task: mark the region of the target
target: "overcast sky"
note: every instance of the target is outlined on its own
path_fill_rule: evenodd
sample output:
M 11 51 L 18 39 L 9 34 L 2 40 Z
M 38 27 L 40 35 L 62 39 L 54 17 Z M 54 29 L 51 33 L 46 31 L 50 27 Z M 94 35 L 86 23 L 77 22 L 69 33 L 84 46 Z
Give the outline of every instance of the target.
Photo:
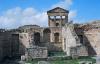
M 46 12 L 47 11 L 56 7 L 58 7 L 58 6 L 63 8 L 69 10 L 70 14 L 69 12 L 69 20 L 73 20 L 76 23 L 83 23 L 88 22 L 94 20 L 99 20 L 100 18 L 100 0 L 0 0 L 0 28 L 16 28 L 22 25 L 36 24 L 42 26 L 47 26 L 48 22 L 47 24 L 48 20 Z

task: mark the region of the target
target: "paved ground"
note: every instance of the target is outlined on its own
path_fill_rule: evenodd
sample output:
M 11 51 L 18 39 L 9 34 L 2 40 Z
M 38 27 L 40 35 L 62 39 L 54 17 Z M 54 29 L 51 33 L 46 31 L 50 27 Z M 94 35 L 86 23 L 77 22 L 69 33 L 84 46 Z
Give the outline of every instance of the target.
M 100 56 L 97 56 L 96 59 L 96 64 L 100 64 Z

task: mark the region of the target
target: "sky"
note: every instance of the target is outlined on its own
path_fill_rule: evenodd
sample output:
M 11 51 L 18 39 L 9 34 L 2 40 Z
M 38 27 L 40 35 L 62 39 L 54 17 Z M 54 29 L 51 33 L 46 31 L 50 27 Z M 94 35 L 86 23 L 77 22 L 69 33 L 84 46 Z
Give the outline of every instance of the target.
M 18 27 L 23 25 L 27 25 L 31 24 L 31 25 L 35 24 L 39 25 L 43 27 L 48 26 L 48 17 L 46 13 L 47 11 L 52 9 L 56 7 L 59 7 L 69 10 L 69 21 L 73 20 L 74 23 L 85 23 L 90 22 L 94 20 L 100 20 L 100 1 L 98 0 L 0 0 L 0 28 L 9 29 L 10 27 L 10 29 L 14 28 L 18 28 Z

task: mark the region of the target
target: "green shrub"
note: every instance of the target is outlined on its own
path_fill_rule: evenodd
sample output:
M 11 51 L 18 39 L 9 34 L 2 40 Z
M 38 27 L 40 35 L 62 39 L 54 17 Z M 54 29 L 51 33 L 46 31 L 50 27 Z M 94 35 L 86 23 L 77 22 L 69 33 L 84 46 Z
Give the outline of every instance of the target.
M 48 52 L 48 56 L 62 56 L 66 55 L 66 53 L 61 51 L 62 52 Z

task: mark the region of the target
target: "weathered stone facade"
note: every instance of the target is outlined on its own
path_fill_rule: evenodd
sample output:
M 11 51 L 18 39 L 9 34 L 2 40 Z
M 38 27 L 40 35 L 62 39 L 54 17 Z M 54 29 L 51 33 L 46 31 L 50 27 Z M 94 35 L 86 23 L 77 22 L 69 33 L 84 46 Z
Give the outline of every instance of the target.
M 1 29 L 0 32 L 0 60 L 1 60 L 6 57 L 10 57 L 23 56 L 28 55 L 29 52 L 29 55 L 32 54 L 32 57 L 35 58 L 44 58 L 48 56 L 48 52 L 55 51 L 65 51 L 67 56 L 71 56 L 71 52 L 72 54 L 74 50 L 79 56 L 96 55 L 100 55 L 100 46 L 99 42 L 100 24 L 97 23 L 100 23 L 99 21 L 94 23 L 85 24 L 85 25 L 78 24 L 74 24 L 70 22 L 68 22 L 68 15 L 69 11 L 61 8 L 59 7 L 57 7 L 51 10 L 47 11 L 48 17 L 48 27 L 42 27 L 35 25 L 28 25 L 22 26 L 16 29 L 8 30 Z M 32 52 L 26 50 L 28 49 L 32 51 Z M 73 49 L 74 47 L 75 49 L 75 50 Z
M 48 54 L 47 48 L 45 47 L 35 47 L 31 48 L 27 48 L 27 57 L 30 58 L 47 58 Z

